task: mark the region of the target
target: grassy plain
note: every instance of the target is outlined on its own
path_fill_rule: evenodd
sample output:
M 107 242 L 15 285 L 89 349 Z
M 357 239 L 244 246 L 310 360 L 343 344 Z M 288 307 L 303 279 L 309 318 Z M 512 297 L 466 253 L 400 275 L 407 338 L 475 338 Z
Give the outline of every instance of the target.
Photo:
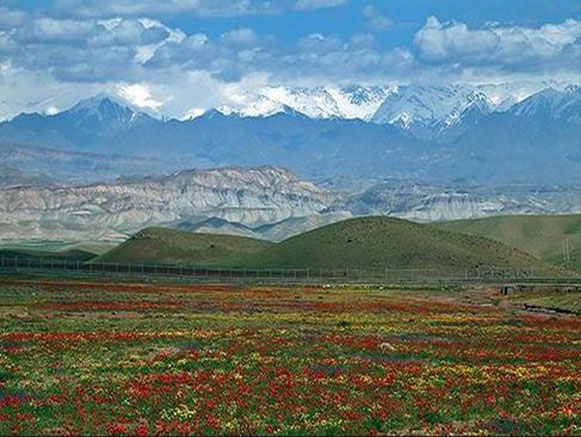
M 321 435 L 382 433 L 461 434 L 581 434 L 581 319 L 577 317 L 527 313 L 514 298 L 501 296 L 490 290 L 422 290 L 239 287 L 215 285 L 180 285 L 12 280 L 0 280 L 0 434 L 248 434 Z

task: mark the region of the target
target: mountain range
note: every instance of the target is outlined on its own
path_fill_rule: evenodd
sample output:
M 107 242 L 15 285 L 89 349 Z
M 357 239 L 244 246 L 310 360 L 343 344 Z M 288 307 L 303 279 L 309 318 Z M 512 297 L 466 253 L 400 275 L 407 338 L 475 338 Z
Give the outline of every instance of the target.
M 499 91 L 499 87 L 452 85 L 437 87 L 416 86 L 394 87 L 301 88 L 271 88 L 263 90 L 257 98 L 246 101 L 240 108 L 224 107 L 208 111 L 198 118 L 185 120 L 157 119 L 111 96 L 99 96 L 80 102 L 70 109 L 55 115 L 23 114 L 0 124 L 0 143 L 48 149 L 71 153 L 115 154 L 155 162 L 155 173 L 167 173 L 186 168 L 208 168 L 233 165 L 242 166 L 276 165 L 285 167 L 314 181 L 327 183 L 331 187 L 349 189 L 351 184 L 366 180 L 367 187 L 384 178 L 408 179 L 424 183 L 507 184 L 523 183 L 573 185 L 581 183 L 581 87 L 572 85 L 543 89 L 525 97 L 509 88 Z M 111 172 L 107 177 L 137 174 L 120 168 Z M 15 158 L 10 167 L 21 169 L 20 162 Z M 343 186 L 336 187 L 339 179 Z
M 445 87 L 421 87 L 271 88 L 262 90 L 257 98 L 245 98 L 239 107 L 213 109 L 192 120 L 158 119 L 113 96 L 101 95 L 81 102 L 56 115 L 23 114 L 0 124 L 0 239 L 60 239 L 68 241 L 124 238 L 144 227 L 161 225 L 189 231 L 233 234 L 276 241 L 353 216 L 386 215 L 422 221 L 439 221 L 500 215 L 581 213 L 581 86 L 564 85 L 521 93 L 522 89 L 509 86 L 476 86 L 453 85 Z
M 473 186 L 468 189 L 451 186 L 433 186 L 390 179 L 359 193 L 339 193 L 302 179 L 283 168 L 265 166 L 253 168 L 231 167 L 215 169 L 183 171 L 163 176 L 131 177 L 105 183 L 70 185 L 57 185 L 39 182 L 0 188 L 0 240 L 24 240 L 101 241 L 123 239 L 148 226 L 161 226 L 191 232 L 235 235 L 276 241 L 355 216 L 385 215 L 424 221 L 433 221 L 515 214 L 581 213 L 581 188 L 573 188 L 512 186 L 493 188 L 485 186 Z

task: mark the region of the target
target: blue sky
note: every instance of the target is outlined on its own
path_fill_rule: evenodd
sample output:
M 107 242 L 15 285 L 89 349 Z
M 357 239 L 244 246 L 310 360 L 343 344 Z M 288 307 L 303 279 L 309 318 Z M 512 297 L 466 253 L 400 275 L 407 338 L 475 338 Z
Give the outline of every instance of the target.
M 535 81 L 552 79 L 579 83 L 581 71 L 581 2 L 575 0 L 169 0 L 0 0 L 0 117 L 7 117 L 21 110 L 58 111 L 78 99 L 103 90 L 121 93 L 136 104 L 170 116 L 180 116 L 191 110 L 203 110 L 253 89 L 267 86 L 411 83 L 426 84 L 469 82 Z

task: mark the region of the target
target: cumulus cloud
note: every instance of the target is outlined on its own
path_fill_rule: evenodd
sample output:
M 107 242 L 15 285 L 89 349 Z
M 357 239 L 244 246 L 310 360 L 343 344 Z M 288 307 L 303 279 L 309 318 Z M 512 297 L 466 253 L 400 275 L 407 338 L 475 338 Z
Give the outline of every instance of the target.
M 40 18 L 29 21 L 17 29 L 16 36 L 17 40 L 24 43 L 41 43 L 45 44 L 52 43 L 76 43 L 80 41 L 86 41 L 91 36 L 98 32 L 98 24 L 94 21 L 66 20 L 61 20 L 50 18 Z
M 0 7 L 0 94 L 8 95 L 6 72 L 16 72 L 29 82 L 16 82 L 15 75 L 10 80 L 23 88 L 54 90 L 70 86 L 83 97 L 95 90 L 110 89 L 142 108 L 173 116 L 193 115 L 228 98 L 228 94 L 259 85 L 321 85 L 347 83 L 439 82 L 514 77 L 519 75 L 579 77 L 581 49 L 581 22 L 574 20 L 532 28 L 489 23 L 479 28 L 472 28 L 461 22 L 442 22 L 430 16 L 412 41 L 395 48 L 387 45 L 379 32 L 393 25 L 370 2 L 360 10 L 366 21 L 351 34 L 326 32 L 310 26 L 310 32 L 294 38 L 259 32 L 247 24 L 255 20 L 245 20 L 245 26 L 239 26 L 240 20 L 225 19 L 220 22 L 221 34 L 168 27 L 161 16 L 179 11 L 202 15 L 257 13 L 330 7 L 345 3 L 340 0 L 155 0 L 57 0 L 57 9 L 48 14 L 20 12 Z M 47 103 L 44 107 L 67 108 L 61 100 Z M 78 7 L 66 16 L 63 8 L 67 5 Z
M 120 84 L 117 86 L 118 94 L 131 103 L 139 108 L 150 109 L 157 112 L 163 105 L 163 101 L 160 101 L 153 98 L 150 85 L 145 83 L 138 83 L 136 84 Z
M 28 14 L 22 11 L 10 9 L 4 7 L 0 7 L 0 29 L 11 29 L 21 25 L 28 18 Z
M 250 45 L 258 43 L 258 37 L 252 29 L 248 28 L 242 28 L 238 29 L 235 29 L 228 32 L 222 34 L 222 40 L 228 44 L 239 45 Z
M 392 21 L 384 15 L 378 12 L 376 8 L 373 5 L 369 4 L 364 7 L 363 12 L 364 17 L 366 18 L 368 27 L 375 30 L 384 30 L 392 26 Z
M 349 0 L 278 0 L 274 1 L 264 0 L 144 0 L 137 1 L 132 0 L 57 0 L 55 9 L 66 15 L 73 15 L 79 17 L 111 17 L 118 16 L 129 17 L 173 15 L 187 13 L 203 16 L 211 16 L 222 17 L 261 14 L 279 13 L 295 9 L 317 9 L 338 6 L 347 2 Z
M 459 22 L 442 23 L 434 16 L 428 18 L 425 25 L 415 36 L 414 40 L 421 59 L 428 62 L 441 63 L 458 63 L 465 66 L 494 65 L 504 69 L 550 68 L 556 66 L 578 69 L 581 52 L 581 22 L 571 19 L 559 24 L 547 24 L 537 28 L 530 28 L 519 26 L 503 26 L 492 24 L 480 29 L 470 29 L 466 24 Z
M 140 37 L 141 39 L 141 43 L 145 45 L 151 45 L 160 43 L 165 40 L 170 36 L 170 32 L 166 29 L 162 27 L 152 27 L 146 29 L 142 32 Z
M 221 35 L 219 39 L 212 39 L 206 34 L 195 34 L 178 43 L 166 44 L 159 48 L 145 66 L 158 71 L 178 67 L 184 70 L 195 70 L 204 71 L 216 78 L 230 82 L 235 82 L 250 74 L 257 73 L 265 73 L 278 80 L 298 80 L 316 77 L 334 81 L 349 81 L 381 77 L 387 71 L 392 73 L 405 71 L 415 65 L 414 55 L 407 50 L 401 49 L 383 51 L 374 47 L 374 38 L 370 35 L 361 34 L 345 40 L 335 35 L 325 35 L 315 32 L 288 44 L 277 43 L 271 38 L 260 37 L 248 29 L 238 29 Z

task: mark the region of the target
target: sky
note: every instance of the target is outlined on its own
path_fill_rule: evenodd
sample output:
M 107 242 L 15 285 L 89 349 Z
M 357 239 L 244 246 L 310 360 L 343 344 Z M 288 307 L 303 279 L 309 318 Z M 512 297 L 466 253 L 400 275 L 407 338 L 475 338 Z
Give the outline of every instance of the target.
M 0 0 L 0 118 L 7 118 L 23 111 L 37 111 L 51 114 L 64 110 L 79 100 L 101 92 L 115 93 L 143 109 L 159 115 L 182 118 L 238 99 L 244 95 L 267 86 L 318 86 L 411 84 L 432 85 L 491 83 L 554 80 L 581 83 L 581 0 L 146 0 Z

